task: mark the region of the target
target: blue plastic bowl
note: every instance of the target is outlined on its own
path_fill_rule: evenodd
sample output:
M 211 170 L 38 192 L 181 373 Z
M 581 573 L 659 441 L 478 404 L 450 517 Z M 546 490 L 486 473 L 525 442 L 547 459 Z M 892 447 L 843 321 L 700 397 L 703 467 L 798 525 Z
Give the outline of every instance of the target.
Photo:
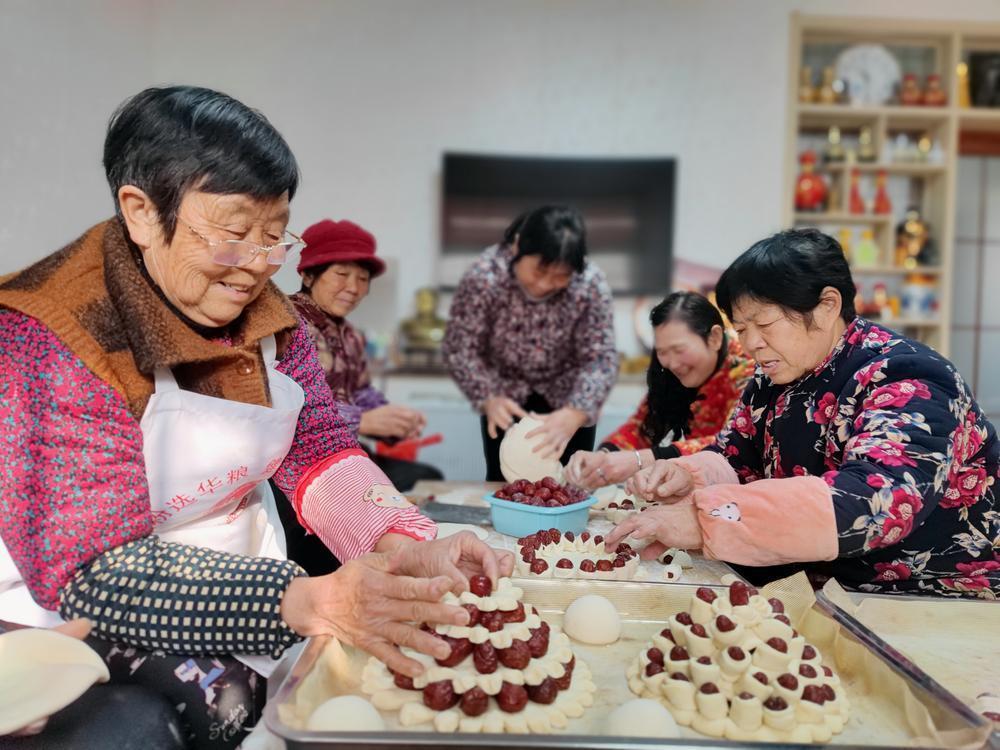
M 586 529 L 589 515 L 589 508 L 597 502 L 597 497 L 591 496 L 571 505 L 558 507 L 538 507 L 510 501 L 498 498 L 490 493 L 483 497 L 490 504 L 492 525 L 499 532 L 510 536 L 519 537 L 527 536 L 541 530 L 555 528 L 562 532 L 570 531 L 580 533 Z

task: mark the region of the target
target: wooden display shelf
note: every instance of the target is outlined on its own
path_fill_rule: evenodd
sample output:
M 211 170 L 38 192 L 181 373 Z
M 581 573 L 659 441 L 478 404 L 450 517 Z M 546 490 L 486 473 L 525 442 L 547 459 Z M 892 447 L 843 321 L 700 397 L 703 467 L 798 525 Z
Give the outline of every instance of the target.
M 891 105 L 872 107 L 860 107 L 844 104 L 805 104 L 795 101 L 801 127 L 827 128 L 834 125 L 844 128 L 850 128 L 874 124 L 880 120 L 884 120 L 887 128 L 891 130 L 906 129 L 929 129 L 938 127 L 947 123 L 951 113 L 948 107 L 899 106 Z
M 884 171 L 889 175 L 923 177 L 938 176 L 946 173 L 946 165 L 929 163 L 910 162 L 888 163 L 857 162 L 850 164 L 843 162 L 837 162 L 818 165 L 817 171 L 836 173 L 856 169 L 861 173 L 866 174 Z
M 888 214 L 854 214 L 846 212 L 799 212 L 794 214 L 794 222 L 814 225 L 823 224 L 836 224 L 881 225 L 893 222 L 893 216 Z
M 965 131 L 1000 133 L 1000 108 L 967 108 L 958 110 L 958 121 L 959 129 Z
M 944 272 L 940 267 L 936 266 L 919 267 L 915 269 L 910 269 L 892 266 L 858 267 L 853 265 L 851 270 L 854 275 L 877 276 L 888 276 L 893 275 L 906 276 L 912 274 L 916 274 L 930 276 L 936 276 L 940 275 Z
M 887 320 L 878 319 L 871 321 L 879 325 L 884 326 L 890 329 L 913 328 L 928 329 L 939 328 L 943 324 L 941 319 L 903 318 L 895 318 Z
M 879 276 L 901 281 L 912 272 L 934 278 L 939 312 L 931 319 L 900 319 L 883 322 L 890 327 L 905 328 L 945 355 L 949 356 L 954 294 L 954 246 L 957 170 L 960 145 L 971 153 L 1000 153 L 1000 108 L 959 107 L 957 66 L 975 49 L 1000 49 L 1000 25 L 975 22 L 809 16 L 793 12 L 791 21 L 786 142 L 784 222 L 786 226 L 818 225 L 872 228 L 883 265 L 872 268 L 852 268 L 856 278 L 867 284 Z M 905 204 L 897 205 L 892 215 L 851 214 L 845 210 L 820 213 L 795 212 L 794 199 L 803 135 L 815 141 L 834 125 L 842 130 L 845 146 L 856 140 L 860 127 L 870 127 L 875 151 L 882 159 L 890 157 L 897 134 L 906 134 L 912 140 L 928 135 L 942 155 L 936 162 L 858 163 L 816 164 L 817 171 L 825 175 L 836 194 L 837 204 L 846 207 L 850 189 L 849 170 L 856 168 L 869 180 L 881 170 L 891 177 L 912 178 L 916 202 L 930 227 L 939 258 L 936 266 L 909 270 L 886 264 L 893 256 L 895 226 L 902 220 Z M 917 72 L 939 74 L 949 102 L 944 106 L 855 106 L 848 104 L 812 104 L 799 102 L 800 71 L 807 51 L 815 74 L 818 65 L 834 64 L 816 59 L 815 48 L 840 49 L 855 44 L 879 44 L 891 47 L 926 47 L 925 63 L 929 69 Z M 868 184 L 864 198 L 871 198 Z

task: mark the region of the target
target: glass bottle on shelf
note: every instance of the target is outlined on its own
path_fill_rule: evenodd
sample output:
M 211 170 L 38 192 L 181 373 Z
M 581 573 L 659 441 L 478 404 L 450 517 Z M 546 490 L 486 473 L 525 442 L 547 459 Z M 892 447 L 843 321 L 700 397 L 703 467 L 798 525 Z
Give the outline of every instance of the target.
M 871 126 L 862 126 L 859 132 L 857 160 L 862 163 L 871 163 L 877 161 L 877 156 L 873 141 L 873 136 Z
M 878 214 L 890 214 L 892 211 L 892 205 L 887 191 L 886 184 L 887 176 L 885 170 L 881 170 L 877 173 L 876 180 L 876 191 L 873 204 L 873 213 Z
M 853 252 L 853 263 L 857 268 L 868 269 L 874 268 L 878 265 L 879 259 L 879 253 L 878 248 L 874 241 L 872 229 L 864 229 L 861 233 L 861 237 Z
M 829 128 L 828 133 L 828 141 L 827 146 L 824 152 L 824 161 L 828 163 L 838 163 L 844 161 L 845 157 L 845 151 L 842 142 L 841 132 L 839 127 L 835 125 Z
M 851 249 L 853 241 L 853 231 L 847 227 L 842 227 L 838 232 L 838 240 L 845 257 L 850 261 L 851 255 Z
M 800 73 L 799 98 L 799 102 L 807 104 L 815 102 L 817 94 L 816 89 L 813 84 L 812 73 L 812 68 L 809 66 L 803 66 Z
M 866 207 L 860 191 L 860 172 L 856 169 L 852 169 L 850 177 L 849 212 L 853 214 L 864 214 L 866 211 Z
M 837 101 L 837 93 L 834 86 L 835 78 L 835 72 L 833 67 L 824 67 L 822 75 L 822 82 L 818 92 L 818 101 L 822 104 L 835 104 Z
M 901 290 L 901 313 L 905 318 L 932 319 L 937 309 L 937 292 L 934 278 L 918 273 L 906 275 Z
M 916 149 L 916 162 L 925 162 L 930 151 L 931 145 L 931 140 L 926 136 L 922 136 L 917 140 Z
M 968 65 L 964 62 L 960 62 L 956 67 L 957 78 L 956 82 L 957 88 L 957 105 L 963 108 L 967 108 L 971 106 L 971 101 L 969 75 Z
M 947 102 L 947 95 L 942 86 L 941 79 L 939 74 L 931 74 L 927 76 L 922 103 L 926 106 L 945 106 Z

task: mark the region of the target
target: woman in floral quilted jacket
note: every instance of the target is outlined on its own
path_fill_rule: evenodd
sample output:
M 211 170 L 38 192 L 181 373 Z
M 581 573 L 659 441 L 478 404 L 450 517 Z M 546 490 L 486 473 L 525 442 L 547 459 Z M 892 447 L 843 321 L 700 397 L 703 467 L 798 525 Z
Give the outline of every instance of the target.
M 630 488 L 642 496 L 664 500 L 668 504 L 621 524 L 607 540 L 610 544 L 627 535 L 657 538 L 645 554 L 654 555 L 663 545 L 702 549 L 707 556 L 746 566 L 749 578 L 764 580 L 802 567 L 818 581 L 831 576 L 850 589 L 880 592 L 994 598 L 1000 591 L 1000 517 L 997 495 L 1000 449 L 996 433 L 953 364 L 929 347 L 855 315 L 853 301 L 855 285 L 839 244 L 815 229 L 781 232 L 752 246 L 724 272 L 717 287 L 717 301 L 730 318 L 744 348 L 757 361 L 757 371 L 716 445 L 694 455 L 658 462 L 630 479 Z

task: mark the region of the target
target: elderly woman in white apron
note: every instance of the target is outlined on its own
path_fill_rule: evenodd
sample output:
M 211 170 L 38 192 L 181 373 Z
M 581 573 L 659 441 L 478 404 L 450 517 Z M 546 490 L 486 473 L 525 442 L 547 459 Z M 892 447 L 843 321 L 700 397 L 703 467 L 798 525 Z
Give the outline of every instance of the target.
M 397 649 L 403 644 L 443 659 L 449 647 L 412 625 L 413 620 L 465 624 L 467 612 L 437 602 L 446 590 L 461 588 L 472 571 L 497 576 L 510 570 L 510 562 L 466 535 L 435 542 L 436 528 L 400 495 L 360 448 L 339 418 L 307 334 L 284 295 L 268 280 L 300 241 L 286 229 L 299 172 L 287 144 L 264 117 L 224 94 L 188 86 L 145 90 L 125 103 L 111 119 L 103 158 L 118 215 L 0 285 L 0 620 L 34 626 L 85 616 L 95 623 L 90 643 L 107 661 L 113 680 L 155 688 L 177 707 L 191 747 L 235 747 L 260 716 L 266 678 L 285 649 L 307 635 L 332 634 L 370 651 L 398 671 L 416 676 L 422 667 Z M 332 575 L 311 579 L 287 559 L 268 478 L 292 500 L 297 517 L 345 564 Z

